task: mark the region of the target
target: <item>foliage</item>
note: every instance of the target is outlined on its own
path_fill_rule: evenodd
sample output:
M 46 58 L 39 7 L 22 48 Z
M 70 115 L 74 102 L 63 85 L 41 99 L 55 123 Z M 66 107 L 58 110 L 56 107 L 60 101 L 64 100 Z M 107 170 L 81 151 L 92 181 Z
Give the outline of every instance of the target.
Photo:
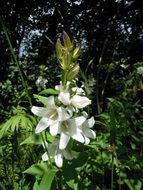
M 64 31 L 63 40 L 63 44 L 58 40 L 56 44 L 56 53 L 57 59 L 60 63 L 60 73 L 57 71 L 50 72 L 52 68 L 48 64 L 49 72 L 46 66 L 41 65 L 37 68 L 41 70 L 29 75 L 30 79 L 28 82 L 34 85 L 23 89 L 27 84 L 27 80 L 22 80 L 15 62 L 12 63 L 12 70 L 9 74 L 10 80 L 3 80 L 0 84 L 3 90 L 2 97 L 10 101 L 6 110 L 2 100 L 2 106 L 4 118 L 0 126 L 0 138 L 1 142 L 0 151 L 1 156 L 0 161 L 0 188 L 3 189 L 25 190 L 29 189 L 38 190 L 42 189 L 57 190 L 62 189 L 84 190 L 93 189 L 98 190 L 103 189 L 107 190 L 120 189 L 141 190 L 143 187 L 142 183 L 143 179 L 142 165 L 142 143 L 143 139 L 142 136 L 143 132 L 142 127 L 143 119 L 142 114 L 143 110 L 142 93 L 142 73 L 138 71 L 138 67 L 142 67 L 142 62 L 134 63 L 133 68 L 129 69 L 130 66 L 127 61 L 115 62 L 109 64 L 99 65 L 100 71 L 100 75 L 106 73 L 107 77 L 100 87 L 98 76 L 95 82 L 95 73 L 89 74 L 92 67 L 92 60 L 85 70 L 79 72 L 79 64 L 76 62 L 80 52 L 80 47 L 73 48 L 73 44 L 68 36 Z M 94 99 L 96 91 L 94 90 L 95 83 L 103 93 L 101 93 L 102 96 L 98 103 L 101 107 L 100 113 L 95 115 L 96 121 L 94 128 L 96 132 L 96 139 L 89 144 L 84 145 L 78 142 L 70 141 L 67 148 L 72 148 L 74 155 L 72 160 L 63 159 L 63 168 L 57 167 L 52 156 L 48 156 L 48 147 L 46 148 L 45 140 L 50 144 L 58 137 L 53 137 L 48 131 L 38 134 L 34 134 L 36 125 L 39 121 L 39 118 L 35 118 L 29 111 L 29 103 L 46 105 L 49 95 L 58 96 L 56 103 L 60 106 L 60 90 L 53 89 L 53 86 L 58 77 L 61 77 L 61 83 L 65 88 L 69 81 L 79 85 L 84 85 L 85 95 Z M 38 89 L 34 90 L 36 76 L 37 72 L 41 76 L 47 79 L 54 78 L 50 84 L 50 88 L 46 88 L 41 91 Z M 21 62 L 17 62 L 24 76 L 28 69 L 27 60 L 23 66 Z M 46 162 L 41 160 L 43 152 L 42 145 L 43 145 L 50 161 Z M 86 110 L 89 116 L 93 116 L 93 112 L 91 108 Z M 12 82 L 15 78 L 16 73 L 18 79 L 15 83 L 14 89 Z M 108 91 L 115 91 L 114 95 L 106 92 L 107 87 L 109 87 Z M 53 64 L 55 57 L 50 56 L 49 59 Z M 73 116 L 82 112 L 77 109 Z M 76 81 L 77 75 L 81 81 Z M 47 78 L 44 72 L 45 70 L 48 74 Z M 92 106 L 94 108 L 96 104 L 94 102 Z M 15 106 L 13 110 L 11 108 L 13 104 Z M 33 101 L 29 102 L 28 97 Z M 106 79 L 110 79 L 110 84 Z

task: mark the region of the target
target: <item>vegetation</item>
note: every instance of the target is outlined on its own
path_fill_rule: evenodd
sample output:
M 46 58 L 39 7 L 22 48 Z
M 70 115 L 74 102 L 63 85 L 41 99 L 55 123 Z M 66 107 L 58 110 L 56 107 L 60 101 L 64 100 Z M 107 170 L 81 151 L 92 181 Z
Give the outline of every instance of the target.
M 142 160 L 143 152 L 143 131 L 142 127 L 143 121 L 143 103 L 142 99 L 143 81 L 143 37 L 142 10 L 143 2 L 138 0 L 128 1 L 93 0 L 73 1 L 68 0 L 58 1 L 50 1 L 25 0 L 21 2 L 0 0 L 0 35 L 1 57 L 0 62 L 1 66 L 0 85 L 1 94 L 0 107 L 0 189 L 5 190 L 71 190 L 117 190 L 143 190 L 143 164 Z M 57 132 L 55 124 L 57 120 L 58 130 Z

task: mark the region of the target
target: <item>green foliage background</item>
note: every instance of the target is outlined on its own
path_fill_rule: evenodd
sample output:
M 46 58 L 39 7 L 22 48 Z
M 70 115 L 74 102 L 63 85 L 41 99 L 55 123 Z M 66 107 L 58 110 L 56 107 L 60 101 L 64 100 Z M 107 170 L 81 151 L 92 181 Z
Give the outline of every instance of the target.
M 40 188 L 44 190 L 45 186 L 50 189 L 56 190 L 63 189 L 86 190 L 115 189 L 124 190 L 128 189 L 133 190 L 139 190 L 143 189 L 143 174 L 142 170 L 143 166 L 142 158 L 143 154 L 143 148 L 142 144 L 143 140 L 143 103 L 142 99 L 143 81 L 143 77 L 137 73 L 137 68 L 143 65 L 143 42 L 142 38 L 143 30 L 142 17 L 143 19 L 142 1 L 94 1 L 90 0 L 76 1 L 37 1 L 33 0 L 20 2 L 16 0 L 10 1 L 1 0 L 0 3 L 0 57 L 1 72 L 0 79 L 0 90 L 1 94 L 0 103 L 0 179 L 0 189 L 28 190 Z M 32 104 L 37 103 L 32 94 L 40 93 L 35 83 L 39 75 L 48 80 L 46 87 L 51 88 L 58 83 L 61 70 L 58 65 L 55 53 L 55 42 L 59 36 L 60 38 L 64 29 L 77 45 L 81 46 L 81 54 L 79 60 L 81 71 L 79 77 L 80 83 L 85 85 L 87 94 L 92 100 L 93 104 L 89 111 L 91 115 L 95 116 L 96 122 L 94 129 L 97 135 L 96 140 L 91 142 L 90 145 L 84 147 L 79 144 L 74 149 L 79 152 L 79 157 L 70 162 L 65 161 L 63 169 L 57 171 L 49 168 L 45 171 L 45 165 L 40 161 L 42 153 L 41 144 L 42 140 L 40 136 L 32 136 L 37 122 L 30 111 L 30 106 L 27 96 L 28 92 Z M 24 89 L 16 60 L 17 60 L 24 80 L 26 84 L 27 92 Z M 11 49 L 6 36 L 7 31 L 12 48 Z M 13 52 L 16 57 L 14 59 Z

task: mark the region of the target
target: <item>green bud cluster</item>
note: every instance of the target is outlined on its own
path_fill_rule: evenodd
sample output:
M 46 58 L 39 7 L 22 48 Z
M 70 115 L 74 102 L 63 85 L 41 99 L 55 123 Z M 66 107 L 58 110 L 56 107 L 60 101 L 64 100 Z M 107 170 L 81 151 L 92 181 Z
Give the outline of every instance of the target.
M 70 81 L 76 78 L 80 68 L 78 62 L 77 64 L 77 60 L 80 54 L 80 47 L 78 47 L 74 48 L 74 46 L 66 32 L 63 32 L 63 46 L 59 38 L 57 41 L 56 46 L 56 52 L 57 58 L 63 71 L 62 77 L 62 81 L 64 86 L 66 85 L 67 81 Z

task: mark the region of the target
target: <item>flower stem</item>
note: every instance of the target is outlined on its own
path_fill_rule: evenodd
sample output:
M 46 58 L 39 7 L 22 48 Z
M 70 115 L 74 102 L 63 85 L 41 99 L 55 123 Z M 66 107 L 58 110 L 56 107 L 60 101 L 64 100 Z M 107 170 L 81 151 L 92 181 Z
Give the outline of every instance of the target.
M 43 133 L 40 133 L 42 140 L 42 141 L 44 145 L 44 147 L 47 153 L 49 160 L 50 168 L 52 168 L 53 167 L 52 162 L 50 157 L 49 152 L 46 145 L 44 138 L 42 134 Z
M 13 49 L 13 47 L 10 40 L 8 33 L 4 25 L 2 23 L 3 30 L 6 37 L 6 39 L 8 43 L 10 50 L 12 54 L 13 60 L 15 63 L 18 69 L 19 74 L 22 82 L 22 84 L 25 90 L 29 103 L 32 108 L 32 103 L 31 98 L 28 91 L 28 86 L 25 80 L 24 79 L 22 72 L 20 68 L 19 62 L 16 57 L 15 53 Z
M 114 186 L 114 155 L 112 153 L 112 161 L 111 165 L 112 163 L 111 168 L 111 190 L 113 190 Z

